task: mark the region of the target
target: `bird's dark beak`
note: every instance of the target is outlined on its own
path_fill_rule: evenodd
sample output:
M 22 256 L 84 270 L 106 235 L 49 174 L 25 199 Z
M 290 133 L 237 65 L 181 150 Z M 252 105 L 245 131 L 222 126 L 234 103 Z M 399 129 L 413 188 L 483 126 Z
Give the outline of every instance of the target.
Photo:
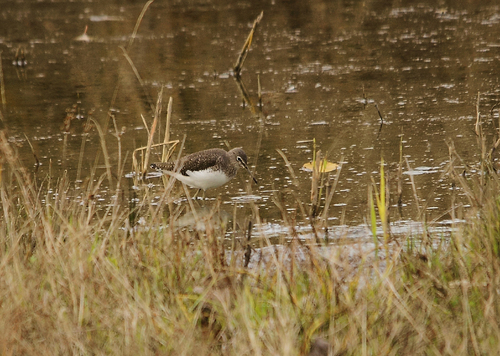
M 258 182 L 251 172 L 246 163 L 239 157 L 237 159 L 240 164 L 245 168 L 251 177 L 253 181 L 257 184 L 258 184 Z
M 247 166 L 246 168 L 253 181 L 257 184 L 258 184 L 258 182 L 251 172 Z

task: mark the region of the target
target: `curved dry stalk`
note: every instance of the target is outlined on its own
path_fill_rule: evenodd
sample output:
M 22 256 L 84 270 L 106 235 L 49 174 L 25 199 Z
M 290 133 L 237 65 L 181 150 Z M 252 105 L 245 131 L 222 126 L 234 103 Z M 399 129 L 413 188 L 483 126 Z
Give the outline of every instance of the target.
M 148 100 L 152 111 L 154 112 L 155 110 L 155 106 L 154 108 L 153 104 L 150 99 L 151 99 L 149 93 L 146 91 L 144 83 L 139 73 L 132 60 L 128 54 L 127 50 L 122 46 L 118 47 L 122 50 L 123 54 L 125 57 L 140 84 L 145 96 Z
M 259 15 L 254 22 L 251 30 L 246 40 L 238 58 L 235 64 L 234 69 L 235 75 L 238 76 L 240 75 L 242 67 L 247 56 L 252 42 L 254 33 L 258 24 L 261 20 L 263 16 L 263 10 Z
M 136 22 L 136 24 L 132 33 L 131 37 L 127 46 L 127 50 L 129 50 L 132 45 L 134 40 L 135 40 L 139 27 L 145 14 L 145 13 L 149 7 L 154 1 L 155 0 L 149 0 L 144 6 Z

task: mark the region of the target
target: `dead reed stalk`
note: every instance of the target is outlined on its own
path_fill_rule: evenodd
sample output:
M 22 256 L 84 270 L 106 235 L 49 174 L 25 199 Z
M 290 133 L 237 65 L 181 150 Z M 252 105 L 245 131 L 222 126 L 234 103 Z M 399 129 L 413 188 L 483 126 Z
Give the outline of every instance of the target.
M 246 40 L 235 64 L 234 67 L 235 76 L 237 77 L 240 76 L 243 65 L 246 58 L 248 54 L 253 38 L 254 34 L 256 30 L 257 26 L 262 19 L 263 15 L 263 10 L 255 20 L 253 24 L 252 28 Z

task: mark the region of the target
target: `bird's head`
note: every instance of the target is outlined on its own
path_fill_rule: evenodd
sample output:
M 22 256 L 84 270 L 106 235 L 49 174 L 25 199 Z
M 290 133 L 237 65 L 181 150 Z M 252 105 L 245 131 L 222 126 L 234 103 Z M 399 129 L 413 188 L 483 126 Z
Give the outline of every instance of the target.
M 255 178 L 248 167 L 247 163 L 248 159 L 246 154 L 242 148 L 235 148 L 231 150 L 228 153 L 234 157 L 239 166 L 245 168 L 252 178 L 255 183 L 258 184 L 257 180 Z

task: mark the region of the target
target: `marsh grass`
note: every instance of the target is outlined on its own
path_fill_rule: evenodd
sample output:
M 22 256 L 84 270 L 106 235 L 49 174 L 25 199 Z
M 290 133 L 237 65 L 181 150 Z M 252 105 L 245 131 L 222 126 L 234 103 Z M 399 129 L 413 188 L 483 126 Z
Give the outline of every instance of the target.
M 199 215 L 187 189 L 183 193 L 189 201 L 181 208 L 172 203 L 177 194 L 172 182 L 165 182 L 159 201 L 153 202 L 153 193 L 136 176 L 134 184 L 141 188 L 136 204 L 129 207 L 121 184 L 126 159 L 121 154 L 121 137 L 113 115 L 108 116 L 113 122 L 119 154 L 117 163 L 108 156 L 108 127 L 92 120 L 99 135 L 105 170 L 102 174 L 95 168 L 80 182 L 73 182 L 66 176 L 37 180 L 19 161 L 15 149 L 0 130 L 0 353 L 10 355 L 307 355 L 314 348 L 313 355 L 459 355 L 500 354 L 500 216 L 499 181 L 486 154 L 482 155 L 480 176 L 469 172 L 465 175 L 456 168 L 460 158 L 451 145 L 448 175 L 471 203 L 470 219 L 447 235 L 424 233 L 420 236 L 392 237 L 389 227 L 385 172 L 382 163 L 379 182 L 366 187 L 370 203 L 367 212 L 373 227 L 383 225 L 383 236 L 379 244 L 376 227 L 372 232 L 374 243 L 328 244 L 328 214 L 341 170 L 330 187 L 319 174 L 312 183 L 312 214 L 308 204 L 296 200 L 299 213 L 293 215 L 282 205 L 282 196 L 293 192 L 278 191 L 274 200 L 282 215 L 281 224 L 289 230 L 278 245 L 273 245 L 263 230 L 258 206 L 250 201 L 251 217 L 243 228 L 234 222 L 232 228 L 212 217 L 220 211 L 220 200 L 208 203 L 209 215 Z M 165 147 L 170 146 L 168 124 L 162 144 L 153 144 L 156 122 L 148 134 L 148 144 L 140 166 L 134 154 L 134 170 L 143 173 L 151 148 L 162 147 L 163 156 L 171 154 Z M 114 194 L 112 202 L 100 209 L 94 199 L 106 181 Z M 192 228 L 179 227 L 178 223 L 183 208 L 194 215 L 196 223 Z M 315 240 L 297 230 L 298 223 L 311 225 Z M 482 152 L 487 150 L 480 121 L 476 126 Z M 155 120 L 160 117 L 161 94 L 156 102 Z M 280 151 L 294 178 L 293 169 Z M 226 236 L 232 236 L 229 250 Z
M 346 245 L 315 243 L 296 231 L 297 217 L 291 216 L 283 209 L 283 223 L 290 231 L 279 246 L 272 245 L 260 228 L 259 208 L 252 204 L 253 220 L 242 230 L 233 223 L 231 249 L 227 248 L 228 225 L 200 215 L 195 228 L 177 228 L 175 223 L 181 213 L 171 202 L 176 193 L 170 185 L 165 187 L 159 204 L 152 204 L 151 193 L 145 187 L 139 203 L 131 210 L 119 193 L 119 181 L 113 202 L 104 209 L 98 209 L 93 198 L 109 178 L 108 165 L 100 177 L 94 169 L 80 187 L 80 199 L 75 199 L 74 184 L 64 175 L 56 180 L 50 178 L 37 182 L 25 168 L 19 166 L 16 151 L 0 132 L 2 176 L 0 188 L 0 344 L 5 355 L 107 354 L 236 355 L 307 355 L 312 344 L 316 354 L 326 354 L 324 346 L 333 354 L 495 354 L 499 352 L 500 218 L 499 182 L 495 172 L 486 170 L 483 178 L 465 176 L 455 167 L 460 158 L 451 147 L 449 174 L 471 202 L 473 219 L 449 236 L 433 235 L 386 238 L 390 231 L 386 229 L 378 247 L 384 258 L 375 253 L 375 244 L 363 243 Z M 379 186 L 372 185 L 372 218 L 376 209 L 379 215 L 374 221 L 384 225 L 384 180 L 381 176 Z M 326 224 L 328 207 L 322 206 L 323 213 L 316 215 L 313 223 L 319 232 Z M 134 226 L 129 218 L 131 213 L 139 215 L 144 222 Z M 213 216 L 221 206 L 217 199 L 209 209 Z M 333 202 L 328 190 L 322 201 Z M 196 201 L 185 206 L 194 213 Z

